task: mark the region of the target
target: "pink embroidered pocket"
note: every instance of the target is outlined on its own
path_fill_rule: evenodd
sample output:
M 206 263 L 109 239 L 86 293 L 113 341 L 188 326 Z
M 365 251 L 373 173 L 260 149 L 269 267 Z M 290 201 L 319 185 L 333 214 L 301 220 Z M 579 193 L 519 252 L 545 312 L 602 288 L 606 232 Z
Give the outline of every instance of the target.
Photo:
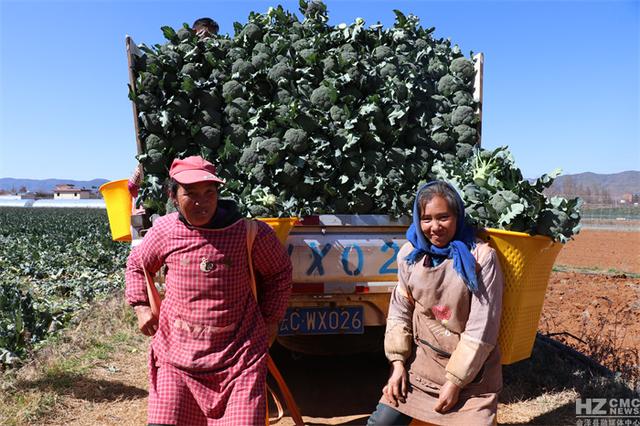
M 436 305 L 431 308 L 431 310 L 437 320 L 442 321 L 448 321 L 451 317 L 451 310 L 448 306 L 444 305 Z

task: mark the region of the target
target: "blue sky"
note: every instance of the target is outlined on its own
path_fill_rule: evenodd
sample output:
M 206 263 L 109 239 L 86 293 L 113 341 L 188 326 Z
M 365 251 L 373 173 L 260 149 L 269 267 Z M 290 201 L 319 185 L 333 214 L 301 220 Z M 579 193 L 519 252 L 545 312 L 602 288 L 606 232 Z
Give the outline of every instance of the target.
M 471 51 L 485 53 L 483 145 L 486 149 L 508 144 L 525 176 L 534 178 L 559 166 L 566 175 L 583 172 L 610 173 L 640 169 L 640 1 L 405 1 L 371 0 L 364 1 L 326 0 L 331 24 L 350 23 L 360 16 L 370 25 L 379 21 L 387 27 L 394 22 L 393 8 L 418 15 L 424 27 L 436 27 L 436 37 L 448 37 L 467 54 Z M 164 43 L 160 27 L 167 24 L 175 28 L 205 15 L 217 19 L 223 33 L 232 32 L 233 21 L 245 22 L 250 11 L 264 12 L 276 4 L 297 12 L 297 1 L 114 1 L 88 0 L 60 1 L 0 0 L 0 177 L 90 179 L 95 178 L 126 179 L 136 164 L 132 109 L 126 93 L 128 79 L 124 43 L 126 33 L 142 44 Z

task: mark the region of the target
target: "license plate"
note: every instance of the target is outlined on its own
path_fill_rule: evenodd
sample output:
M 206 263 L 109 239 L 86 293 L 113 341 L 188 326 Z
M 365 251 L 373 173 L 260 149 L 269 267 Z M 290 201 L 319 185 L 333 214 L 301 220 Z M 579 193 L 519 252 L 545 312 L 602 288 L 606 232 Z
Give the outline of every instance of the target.
M 304 334 L 364 334 L 363 307 L 359 306 L 350 306 L 348 307 L 322 307 L 288 308 L 279 330 L 279 335 L 284 336 Z

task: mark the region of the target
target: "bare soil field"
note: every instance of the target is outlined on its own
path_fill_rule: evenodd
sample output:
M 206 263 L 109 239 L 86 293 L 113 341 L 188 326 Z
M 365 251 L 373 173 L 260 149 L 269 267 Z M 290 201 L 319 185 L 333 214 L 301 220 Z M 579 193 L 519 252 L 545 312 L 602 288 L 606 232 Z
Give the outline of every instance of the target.
M 611 230 L 596 230 L 588 229 L 581 232 L 561 250 L 555 264 L 569 266 L 576 268 L 595 269 L 606 271 L 612 270 L 620 272 L 640 274 L 640 232 L 615 231 Z

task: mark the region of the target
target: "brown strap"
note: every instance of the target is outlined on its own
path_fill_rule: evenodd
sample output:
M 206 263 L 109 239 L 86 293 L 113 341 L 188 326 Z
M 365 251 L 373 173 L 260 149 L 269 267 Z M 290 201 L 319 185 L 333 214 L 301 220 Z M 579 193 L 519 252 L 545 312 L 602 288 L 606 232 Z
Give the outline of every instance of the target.
M 278 414 L 276 418 L 269 422 L 269 418 L 267 413 L 267 421 L 270 423 L 276 423 L 284 417 L 284 411 L 282 405 L 280 401 L 277 397 L 275 393 L 268 384 L 266 386 L 267 390 L 272 397 L 276 406 L 276 407 Z
M 143 271 L 145 276 L 147 291 L 147 293 L 152 314 L 157 321 L 160 313 L 161 299 L 159 293 L 156 287 L 151 274 L 143 267 Z
M 282 394 L 291 416 L 296 426 L 303 426 L 304 423 L 298 407 L 291 392 L 270 355 L 267 353 L 267 362 L 268 370 L 275 379 Z M 253 220 L 245 220 L 247 231 L 247 241 L 248 259 L 250 274 L 250 283 L 252 291 L 257 301 L 257 292 L 255 276 L 251 254 L 254 241 L 257 234 L 257 223 Z M 277 406 L 281 408 L 281 404 L 275 394 L 269 389 Z

